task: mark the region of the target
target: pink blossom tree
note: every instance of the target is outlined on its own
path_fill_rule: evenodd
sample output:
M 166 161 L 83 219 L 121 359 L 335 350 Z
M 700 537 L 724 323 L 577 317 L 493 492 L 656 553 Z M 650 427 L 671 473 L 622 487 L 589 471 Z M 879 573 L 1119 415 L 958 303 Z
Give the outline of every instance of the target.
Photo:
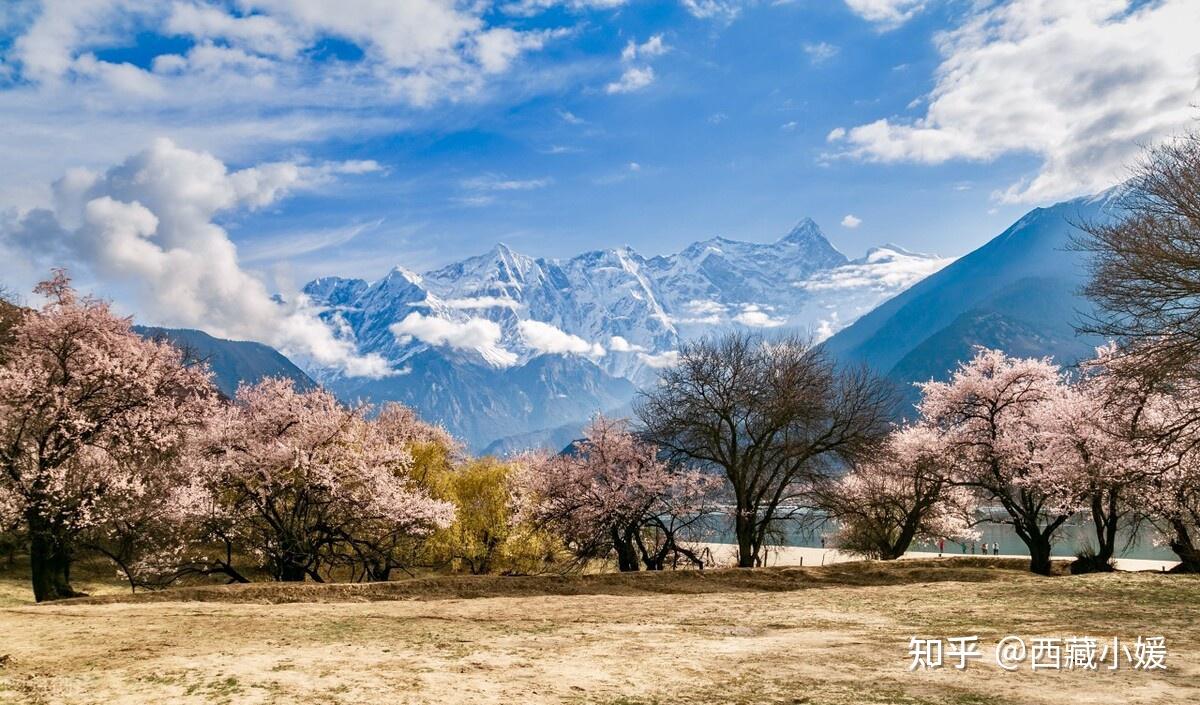
M 1063 385 L 1035 410 L 1032 420 L 1039 436 L 1029 482 L 1055 498 L 1060 505 L 1081 508 L 1089 517 L 1095 530 L 1096 544 L 1094 555 L 1083 554 L 1072 567 L 1073 571 L 1111 570 L 1120 528 L 1133 523 L 1137 498 L 1148 478 L 1151 465 L 1147 463 L 1144 451 L 1148 449 L 1141 441 L 1152 406 L 1157 403 L 1152 390 L 1118 373 L 1115 346 L 1107 345 L 1097 349 L 1096 357 L 1081 366 L 1083 375 L 1069 386 Z
M 1104 403 L 1104 413 L 1119 419 L 1122 438 L 1129 446 L 1129 473 L 1133 480 L 1124 493 L 1139 518 L 1148 521 L 1157 531 L 1157 538 L 1175 552 L 1181 561 L 1176 572 L 1200 572 L 1200 401 L 1200 385 L 1196 378 L 1173 367 L 1147 364 L 1145 347 L 1154 345 L 1154 341 L 1144 341 L 1135 346 L 1122 348 L 1111 344 L 1101 349 L 1092 364 L 1108 388 Z
M 923 420 L 943 434 L 953 464 L 951 478 L 955 484 L 976 490 L 984 501 L 997 503 L 1005 512 L 995 520 L 1010 524 L 1031 553 L 1030 570 L 1037 573 L 1050 575 L 1052 542 L 1057 531 L 1078 510 L 1072 494 L 1048 487 L 1044 481 L 1048 473 L 1043 466 L 1047 461 L 1043 407 L 1061 397 L 1065 381 L 1061 370 L 1047 359 L 1025 359 L 1009 357 L 1000 351 L 980 348 L 970 361 L 960 364 L 947 382 L 928 382 L 921 385 L 922 397 L 919 408 Z
M 114 316 L 105 302 L 89 297 L 79 298 L 62 270 L 35 289 L 48 300 L 42 308 L 25 312 L 12 331 L 0 370 L 0 513 L 19 519 L 28 537 L 34 595 L 39 602 L 77 595 L 70 582 L 70 566 L 83 532 L 105 533 L 130 506 L 145 501 L 163 466 L 158 460 L 179 451 L 189 431 L 196 429 L 212 411 L 215 397 L 206 368 L 185 365 L 180 351 L 164 343 L 142 339 L 131 328 L 130 320 Z
M 238 390 L 235 401 L 214 415 L 196 450 L 197 464 L 192 485 L 179 488 L 179 523 L 197 528 L 184 542 L 183 550 L 157 560 L 160 568 L 178 562 L 183 572 L 223 573 L 236 582 L 249 580 L 245 572 L 234 567 L 234 557 L 247 557 L 280 581 L 325 580 L 323 569 L 337 563 L 352 551 L 373 562 L 371 578 L 386 572 L 386 542 L 397 534 L 423 536 L 453 521 L 453 505 L 435 499 L 410 476 L 413 415 L 389 408 L 371 420 L 362 408 L 346 409 L 326 390 L 297 391 L 291 380 L 270 378 Z
M 579 558 L 592 558 L 615 553 L 620 571 L 638 571 L 642 562 L 650 569 L 661 569 L 668 555 L 680 553 L 696 564 L 703 564 L 681 541 L 683 531 L 699 523 L 719 482 L 713 478 L 694 471 L 676 471 L 659 458 L 658 448 L 637 438 L 625 421 L 597 416 L 586 429 L 585 438 L 568 452 L 556 456 L 538 455 L 526 457 L 521 475 L 522 517 L 557 534 Z
M 936 429 L 923 425 L 910 425 L 892 432 L 876 458 L 855 464 L 845 475 L 814 486 L 814 496 L 820 509 L 839 526 L 833 542 L 841 549 L 888 561 L 901 557 L 915 541 L 976 538 L 978 534 L 972 529 L 976 505 L 974 495 L 964 488 L 952 485 L 950 475 L 952 465 L 945 441 Z

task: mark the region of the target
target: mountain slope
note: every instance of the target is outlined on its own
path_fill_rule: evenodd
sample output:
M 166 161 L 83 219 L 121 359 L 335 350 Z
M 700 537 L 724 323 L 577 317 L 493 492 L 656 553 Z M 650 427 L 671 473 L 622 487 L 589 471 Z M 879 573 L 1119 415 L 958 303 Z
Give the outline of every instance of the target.
M 454 359 L 429 348 L 407 359 L 407 373 L 376 380 L 345 378 L 332 381 L 330 387 L 340 398 L 378 403 L 394 401 L 410 406 L 424 418 L 439 423 L 474 450 L 479 450 L 498 438 L 514 436 L 538 429 L 552 428 L 627 404 L 634 394 L 634 386 L 627 380 L 610 376 L 586 359 L 561 355 L 542 355 L 521 366 L 500 369 Z
M 217 338 L 198 330 L 136 326 L 135 331 L 143 337 L 166 340 L 183 350 L 189 359 L 207 362 L 213 371 L 213 382 L 225 396 L 232 397 L 240 383 L 255 383 L 266 377 L 285 377 L 294 380 L 298 388 L 311 389 L 317 385 L 312 379 L 283 355 L 267 345 L 246 341 L 234 341 Z
M 943 380 L 959 361 L 970 357 L 974 345 L 999 348 L 1017 355 L 1053 356 L 1058 363 L 1071 364 L 1090 354 L 1098 338 L 1077 335 L 1074 326 L 1092 305 L 1078 293 L 1087 276 L 1082 255 L 1069 249 L 1070 239 L 1077 232 L 1075 224 L 1105 217 L 1107 198 L 1102 196 L 1074 200 L 1031 211 L 994 239 L 876 308 L 824 342 L 827 350 L 844 363 L 863 363 L 907 386 L 909 399 L 916 397 L 908 383 L 934 378 Z

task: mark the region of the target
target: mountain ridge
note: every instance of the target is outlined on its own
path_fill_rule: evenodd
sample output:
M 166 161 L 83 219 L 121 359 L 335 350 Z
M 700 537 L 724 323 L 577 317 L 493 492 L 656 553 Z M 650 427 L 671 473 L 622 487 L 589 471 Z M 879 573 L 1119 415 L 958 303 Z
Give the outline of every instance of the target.
M 795 329 L 824 336 L 949 260 L 884 246 L 853 262 L 833 246 L 812 219 L 804 218 L 774 242 L 749 242 L 720 237 L 699 240 L 673 254 L 645 257 L 628 246 L 589 250 L 567 258 L 531 257 L 500 243 L 483 252 L 419 274 L 398 265 L 375 281 L 331 276 L 314 279 L 301 289 L 331 327 L 353 341 L 360 350 L 385 356 L 403 379 L 371 381 L 349 379 L 329 369 L 313 372 L 329 388 L 378 400 L 411 401 L 479 448 L 499 438 L 540 430 L 536 427 L 514 428 L 510 418 L 526 418 L 500 400 L 483 398 L 476 386 L 483 380 L 521 379 L 521 373 L 496 374 L 504 369 L 519 370 L 545 355 L 568 355 L 582 363 L 570 370 L 575 386 L 565 393 L 579 398 L 571 413 L 594 412 L 624 405 L 635 387 L 653 382 L 659 368 L 670 362 L 681 341 L 723 329 Z M 453 368 L 461 372 L 456 398 L 423 402 L 412 385 L 426 373 L 443 390 L 454 385 Z M 536 397 L 548 393 L 551 382 L 531 373 L 522 392 Z M 544 428 L 558 427 L 584 418 L 564 417 Z M 483 425 L 467 417 L 473 412 L 493 419 Z M 501 433 L 487 438 L 484 426 Z

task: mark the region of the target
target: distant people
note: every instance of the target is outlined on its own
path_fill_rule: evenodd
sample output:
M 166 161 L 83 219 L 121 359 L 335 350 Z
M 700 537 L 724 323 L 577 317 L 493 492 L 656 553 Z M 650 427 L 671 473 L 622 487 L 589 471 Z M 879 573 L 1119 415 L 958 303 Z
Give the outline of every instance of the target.
M 973 555 L 977 553 L 977 543 L 973 540 L 971 543 L 971 554 Z
M 999 545 L 997 542 L 993 542 L 992 546 L 993 550 L 993 555 L 998 556 L 999 554 Z
M 938 556 L 941 557 L 944 551 L 945 539 L 941 537 L 938 542 Z
M 826 544 L 826 540 L 824 536 L 821 536 L 820 539 L 821 548 L 825 550 Z
M 967 543 L 964 542 L 960 543 L 961 550 L 964 555 L 966 554 L 966 544 Z

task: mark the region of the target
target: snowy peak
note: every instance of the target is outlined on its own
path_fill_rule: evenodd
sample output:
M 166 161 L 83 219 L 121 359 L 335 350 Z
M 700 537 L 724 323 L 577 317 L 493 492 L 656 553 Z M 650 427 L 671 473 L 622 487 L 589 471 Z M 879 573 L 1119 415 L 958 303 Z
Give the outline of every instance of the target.
M 647 259 L 628 246 L 588 251 L 565 260 L 527 257 L 504 244 L 422 275 L 398 266 L 377 282 L 327 277 L 312 281 L 304 290 L 315 303 L 326 307 L 327 322 L 366 351 L 382 354 L 399 366 L 424 350 L 435 350 L 456 364 L 472 362 L 490 367 L 520 366 L 548 353 L 574 355 L 614 376 L 645 382 L 685 339 L 728 328 L 770 329 L 785 327 L 824 334 L 842 328 L 864 312 L 945 263 L 937 257 L 912 253 L 893 244 L 871 249 L 864 258 L 851 262 L 833 246 L 813 220 L 805 218 L 776 242 L 750 242 L 718 237 L 696 241 L 674 254 Z
M 827 242 L 825 237 L 819 226 L 810 218 L 806 217 L 797 223 L 787 234 L 780 238 L 779 242 L 784 243 L 803 243 L 818 240 Z
M 852 262 L 830 244 L 814 221 L 805 219 L 775 242 L 748 242 L 718 236 L 696 241 L 674 254 L 646 258 L 628 246 L 587 251 L 567 259 L 532 258 L 503 244 L 422 275 L 398 266 L 376 282 L 330 276 L 311 281 L 304 290 L 337 335 L 389 360 L 399 374 L 376 381 L 322 375 L 322 381 L 352 398 L 406 401 L 476 444 L 504 435 L 581 420 L 594 411 L 608 411 L 627 402 L 634 386 L 651 383 L 661 368 L 672 363 L 682 341 L 723 330 L 796 330 L 823 338 L 947 261 L 887 244 Z

